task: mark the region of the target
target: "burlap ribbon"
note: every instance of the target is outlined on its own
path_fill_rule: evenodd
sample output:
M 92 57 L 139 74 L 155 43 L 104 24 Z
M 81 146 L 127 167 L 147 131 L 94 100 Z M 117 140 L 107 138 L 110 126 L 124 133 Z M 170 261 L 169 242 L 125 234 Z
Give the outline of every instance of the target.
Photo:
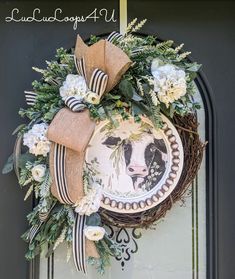
M 59 111 L 51 123 L 49 127 L 47 136 L 52 143 L 50 153 L 50 169 L 52 180 L 51 192 L 61 203 L 73 205 L 79 201 L 84 197 L 83 180 L 83 170 L 85 151 L 95 128 L 95 122 L 90 119 L 89 111 L 86 109 L 81 112 L 77 112 L 77 106 L 76 99 L 69 98 L 64 101 L 68 108 L 64 108 Z M 85 78 L 88 86 L 91 91 L 96 93 L 101 98 L 104 93 L 108 92 L 119 82 L 121 77 L 127 70 L 130 66 L 131 62 L 127 55 L 120 49 L 107 40 L 101 40 L 89 47 L 85 44 L 78 34 L 75 50 L 75 63 L 79 74 Z M 86 220 L 86 216 L 81 216 L 75 213 L 75 221 L 73 243 L 73 247 L 74 261 L 77 269 L 86 273 L 86 256 L 100 257 L 93 242 L 86 239 L 84 235 L 83 230 Z M 118 37 L 113 34 L 110 38 Z

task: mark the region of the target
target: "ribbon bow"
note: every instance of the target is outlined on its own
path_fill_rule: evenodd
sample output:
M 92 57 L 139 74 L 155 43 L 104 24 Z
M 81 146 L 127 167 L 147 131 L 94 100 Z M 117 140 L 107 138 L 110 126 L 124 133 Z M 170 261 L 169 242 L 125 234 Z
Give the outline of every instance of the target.
M 68 96 L 65 100 L 67 108 L 63 108 L 57 113 L 49 127 L 47 135 L 48 139 L 52 142 L 50 152 L 50 171 L 52 178 L 51 192 L 61 203 L 73 205 L 84 197 L 83 178 L 83 167 L 86 148 L 95 129 L 96 123 L 90 119 L 90 114 L 83 99 L 79 100 L 72 96 Z M 111 33 L 108 40 L 102 40 L 88 47 L 78 34 L 75 50 L 75 63 L 78 74 L 85 78 L 88 89 L 88 94 L 93 94 L 99 100 L 105 93 L 110 91 L 120 80 L 121 76 L 125 73 L 132 63 L 128 57 L 121 49 L 109 42 L 115 40 L 122 38 L 115 33 Z M 73 232 L 73 255 L 76 268 L 86 274 L 87 273 L 86 262 L 86 256 L 100 257 L 93 242 L 85 238 L 84 231 L 84 227 L 86 223 L 86 216 L 75 213 L 75 222 Z M 29 102 L 32 102 L 32 97 L 28 92 Z
M 55 182 L 57 191 L 59 195 L 60 200 L 64 203 L 73 205 L 74 203 L 68 192 L 68 186 L 66 177 L 65 164 L 67 148 L 59 143 L 55 143 L 54 152 L 54 166 Z M 86 216 L 75 213 L 75 222 L 73 230 L 73 252 L 74 262 L 77 270 L 81 271 L 86 274 L 87 273 L 86 262 L 86 244 L 84 232 L 84 228 L 86 223 Z M 106 88 L 108 79 L 108 75 L 102 71 L 97 68 L 93 72 L 89 84 L 88 89 L 88 94 L 93 93 L 100 99 Z M 65 99 L 65 104 L 71 111 L 76 112 L 82 111 L 85 107 L 85 106 L 82 100 L 77 100 L 74 96 L 70 96 Z M 83 58 L 79 60 L 75 59 L 75 63 L 78 74 L 84 77 L 87 82 L 86 76 L 85 67 L 85 59 Z
M 102 71 L 97 68 L 93 71 L 93 72 L 89 83 L 87 95 L 92 94 L 94 94 L 94 98 L 98 99 L 98 102 L 105 91 L 107 84 L 108 79 L 108 75 L 106 74 Z M 74 96 L 70 96 L 65 99 L 65 103 L 72 111 L 77 112 L 82 110 L 86 107 L 83 102 L 85 101 L 76 99 Z M 74 60 L 78 74 L 82 76 L 86 81 L 87 83 L 85 68 L 85 59 L 83 58 L 79 60 L 76 59 L 76 56 Z

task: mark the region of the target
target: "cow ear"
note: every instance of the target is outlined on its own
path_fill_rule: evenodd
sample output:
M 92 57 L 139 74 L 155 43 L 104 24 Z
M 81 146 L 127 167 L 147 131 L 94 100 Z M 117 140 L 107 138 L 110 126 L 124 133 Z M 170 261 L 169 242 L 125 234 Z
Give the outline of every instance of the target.
M 163 139 L 154 139 L 154 143 L 159 150 L 164 153 L 167 153 L 167 151 L 165 143 Z
M 113 137 L 112 136 L 108 137 L 104 142 L 101 143 L 103 144 L 110 148 L 114 148 L 116 146 L 121 143 L 121 138 L 119 137 Z

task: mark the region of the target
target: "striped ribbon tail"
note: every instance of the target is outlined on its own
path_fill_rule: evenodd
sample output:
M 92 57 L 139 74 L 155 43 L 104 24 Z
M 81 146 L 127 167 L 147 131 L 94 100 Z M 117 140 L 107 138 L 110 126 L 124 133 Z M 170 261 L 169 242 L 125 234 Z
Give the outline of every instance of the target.
M 25 97 L 26 99 L 26 103 L 31 106 L 33 106 L 35 104 L 36 100 L 37 93 L 29 91 L 24 91 Z
M 45 222 L 49 215 L 49 212 L 42 213 L 40 212 L 39 214 L 39 218 L 41 222 Z
M 73 202 L 70 197 L 69 194 L 68 189 L 65 172 L 65 167 L 66 151 L 66 147 L 62 145 L 55 143 L 54 150 L 54 171 L 55 183 L 59 197 L 62 202 L 66 204 L 73 204 Z
M 54 202 L 48 212 L 43 212 L 45 213 L 40 212 L 39 215 L 39 219 L 38 223 L 34 225 L 30 228 L 29 235 L 29 239 L 30 243 L 31 243 L 38 232 L 42 224 L 45 223 L 48 218 L 50 213 L 56 204 L 56 202 Z
M 74 97 L 72 96 L 70 96 L 66 98 L 65 101 L 65 105 L 71 109 L 69 110 L 72 110 L 74 112 L 78 112 L 83 110 L 86 106 L 86 105 L 82 103 L 82 102 L 78 100 Z
M 49 212 L 43 214 L 43 219 L 41 215 L 43 213 L 39 213 L 39 219 L 38 223 L 34 225 L 30 228 L 29 235 L 29 239 L 30 243 L 31 243 L 37 234 L 39 230 L 42 225 L 47 219 L 49 215 Z
M 35 237 L 38 232 L 40 228 L 43 223 L 42 221 L 39 221 L 38 224 L 33 225 L 30 229 L 29 234 L 29 242 L 31 243 Z
M 92 74 L 89 85 L 89 87 L 91 91 L 96 93 L 99 96 L 101 96 L 105 91 L 107 85 L 108 79 L 108 75 L 106 74 L 102 71 L 98 69 L 95 69 Z
M 74 60 L 75 64 L 78 74 L 82 76 L 86 79 L 85 63 L 85 62 L 84 58 L 82 58 L 79 60 L 77 59 L 75 55 L 74 56 Z
M 86 217 L 87 216 L 83 215 L 76 214 L 75 221 L 75 223 L 73 231 L 73 256 L 75 265 L 78 271 L 82 271 L 84 274 L 88 274 L 87 273 L 86 257 L 85 248 L 85 241 L 84 228 L 86 221 Z
M 106 40 L 112 43 L 112 42 L 117 41 L 117 42 L 123 39 L 123 35 L 122 35 L 119 33 L 115 31 L 113 32 L 108 36 Z

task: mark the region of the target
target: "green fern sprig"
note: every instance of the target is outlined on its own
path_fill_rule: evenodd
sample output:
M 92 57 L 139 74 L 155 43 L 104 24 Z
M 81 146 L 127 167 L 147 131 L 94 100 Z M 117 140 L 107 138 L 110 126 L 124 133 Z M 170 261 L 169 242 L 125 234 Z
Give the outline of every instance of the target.
M 28 184 L 33 180 L 31 170 L 33 166 L 30 162 L 27 162 L 25 166 L 25 168 L 21 169 L 20 174 L 19 180 L 19 184 L 22 186 L 24 186 Z
M 172 40 L 168 40 L 157 44 L 156 47 L 158 49 L 163 50 L 161 51 L 165 51 L 169 48 L 172 47 L 172 46 L 174 42 Z
M 47 170 L 45 176 L 44 180 L 43 181 L 40 186 L 40 197 L 44 198 L 48 196 L 50 193 L 50 191 L 51 179 L 49 170 Z

